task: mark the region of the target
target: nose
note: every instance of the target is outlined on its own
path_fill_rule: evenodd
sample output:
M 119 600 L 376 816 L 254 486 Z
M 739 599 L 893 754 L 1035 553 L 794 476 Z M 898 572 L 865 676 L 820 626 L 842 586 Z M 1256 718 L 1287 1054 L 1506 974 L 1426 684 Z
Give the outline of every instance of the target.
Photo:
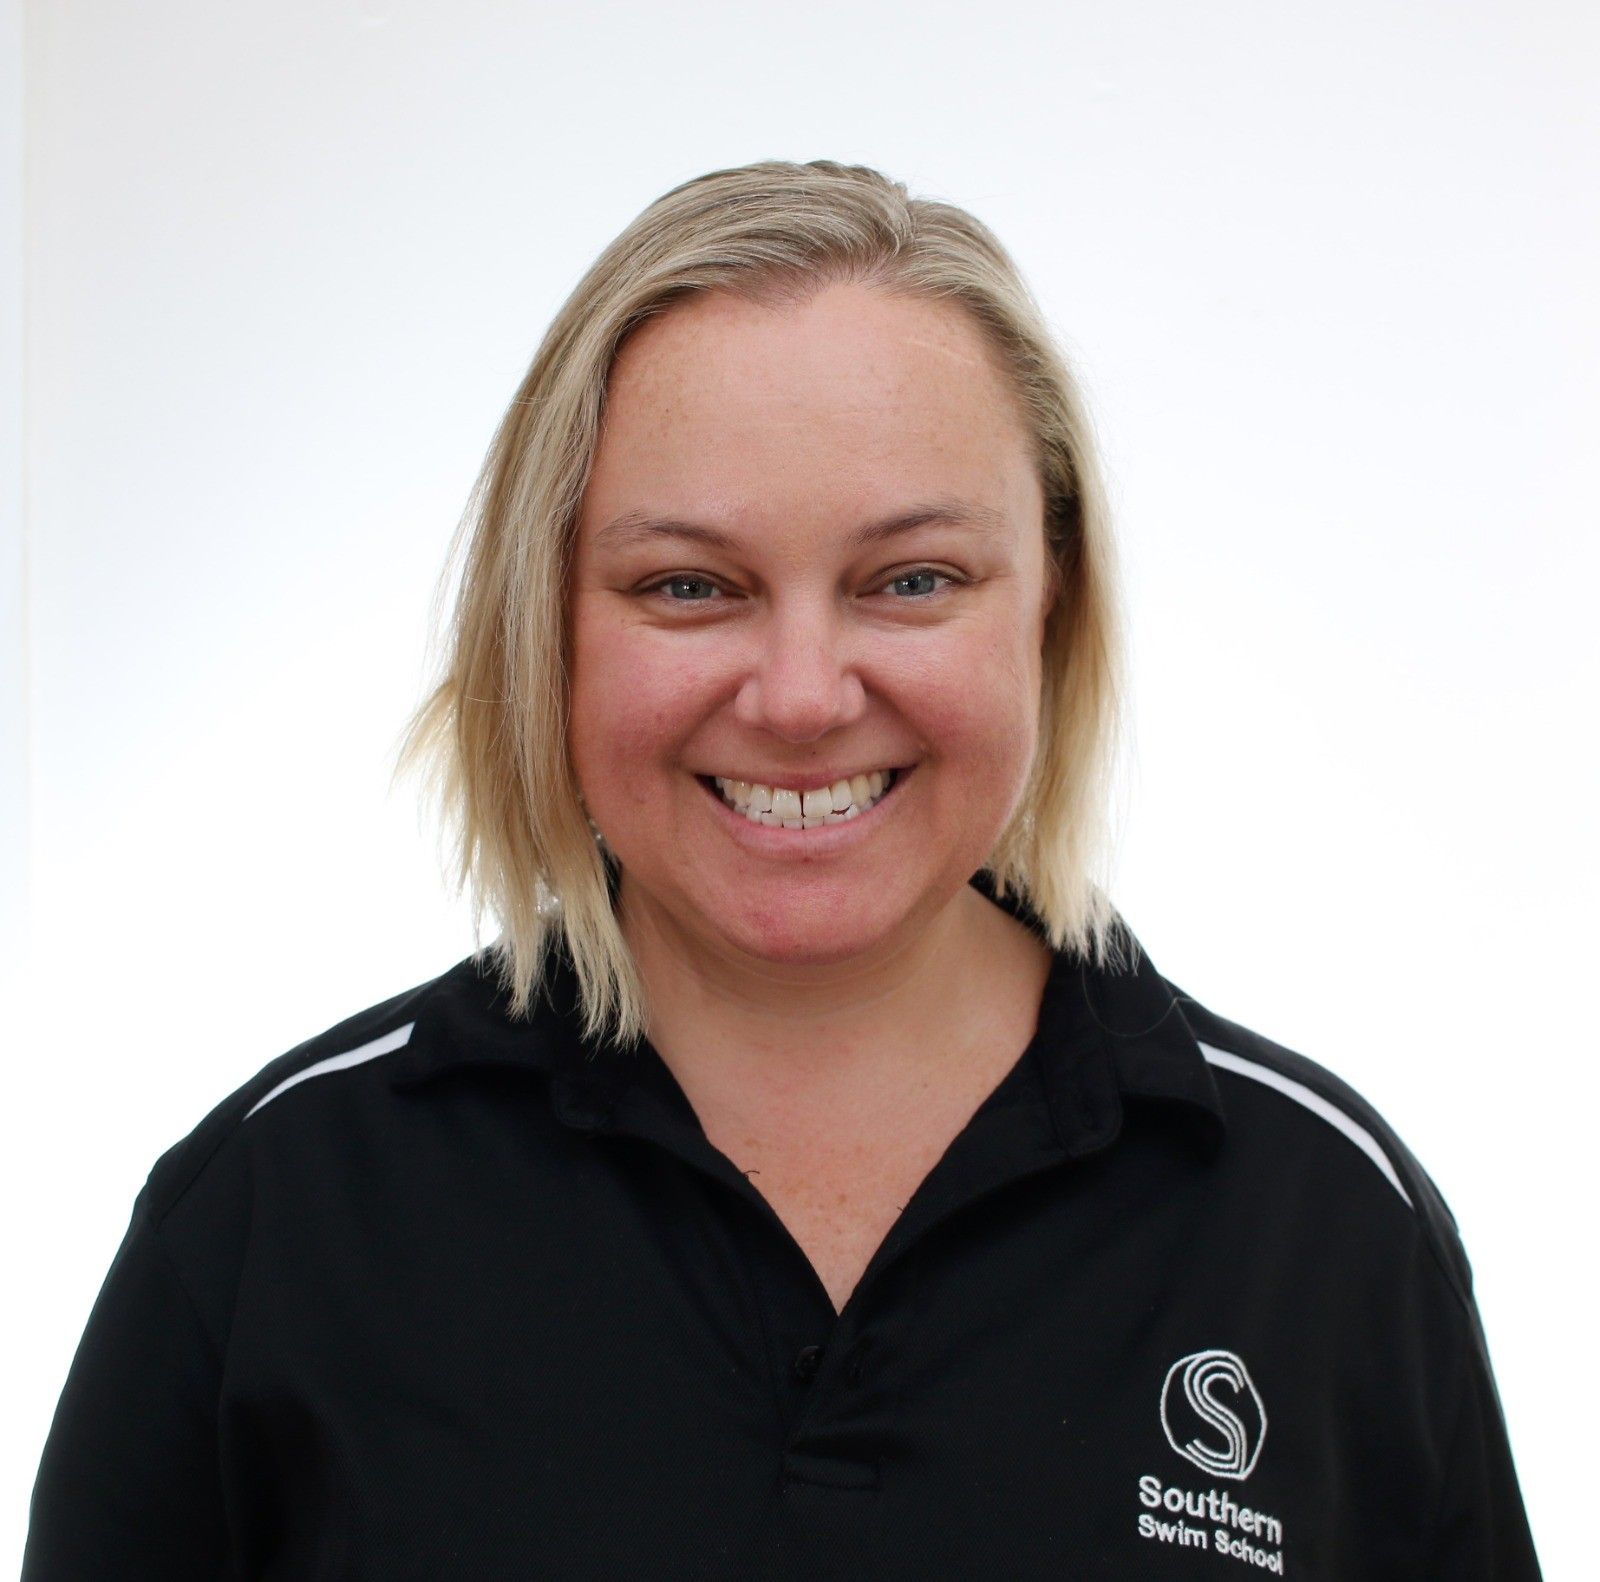
M 864 689 L 848 652 L 847 636 L 836 613 L 824 600 L 808 601 L 773 610 L 761 629 L 747 673 L 737 693 L 734 710 L 739 723 L 796 742 L 810 742 L 861 717 L 865 703 Z

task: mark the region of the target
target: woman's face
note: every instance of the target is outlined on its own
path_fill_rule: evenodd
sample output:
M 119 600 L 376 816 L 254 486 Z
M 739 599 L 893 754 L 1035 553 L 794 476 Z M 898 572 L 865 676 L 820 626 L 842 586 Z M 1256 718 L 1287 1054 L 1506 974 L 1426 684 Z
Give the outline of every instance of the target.
M 609 378 L 606 423 L 579 515 L 571 578 L 570 750 L 590 815 L 622 867 L 626 904 L 646 908 L 664 928 L 726 958 L 821 964 L 892 953 L 936 917 L 985 861 L 1019 801 L 1035 748 L 1047 589 L 1042 493 L 1023 426 L 980 333 L 959 309 L 849 285 L 827 288 L 802 307 L 764 308 L 721 293 L 696 296 L 644 324 L 625 342 Z M 803 828 L 783 828 L 784 815 L 818 816 L 818 788 L 890 768 L 901 771 L 885 797 L 858 815 Z M 774 792 L 769 821 L 754 821 L 722 799 L 711 776 Z

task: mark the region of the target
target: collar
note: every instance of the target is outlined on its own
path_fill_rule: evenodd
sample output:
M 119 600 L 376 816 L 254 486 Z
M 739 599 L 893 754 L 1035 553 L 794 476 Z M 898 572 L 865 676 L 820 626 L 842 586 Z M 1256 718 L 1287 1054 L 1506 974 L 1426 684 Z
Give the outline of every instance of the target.
M 1100 967 L 1075 954 L 1056 950 L 1030 1049 L 1032 1070 L 1046 1097 L 1057 1142 L 1070 1157 L 1082 1157 L 1108 1147 L 1120 1133 L 1126 1104 L 1153 1108 L 1177 1124 L 1206 1158 L 1214 1157 L 1223 1140 L 1225 1119 L 1213 1073 L 1179 1004 L 1183 997 L 1156 969 L 1129 930 L 1119 924 L 1125 960 L 1118 968 Z M 662 1061 L 647 1044 L 629 1052 L 581 1040 L 577 977 L 558 933 L 540 991 L 526 1020 L 513 1020 L 494 959 L 484 950 L 466 958 L 437 979 L 419 1009 L 411 1039 L 390 1058 L 390 1082 L 397 1089 L 415 1088 L 448 1074 L 490 1070 L 547 1074 L 556 1115 L 566 1125 L 589 1134 L 605 1130 L 624 1091 L 642 1085 L 683 1110 L 688 1105 Z M 980 870 L 971 881 L 978 890 L 1044 938 L 1045 926 L 1025 901 L 998 893 L 989 870 Z M 1014 1090 L 1023 1061 L 989 1102 Z

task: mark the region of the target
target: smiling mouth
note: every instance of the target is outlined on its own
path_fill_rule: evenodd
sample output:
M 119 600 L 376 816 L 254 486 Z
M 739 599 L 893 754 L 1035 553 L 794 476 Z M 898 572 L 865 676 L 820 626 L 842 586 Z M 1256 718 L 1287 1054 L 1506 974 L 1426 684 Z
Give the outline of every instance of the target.
M 877 806 L 892 794 L 912 768 L 905 766 L 839 782 L 833 789 L 823 788 L 801 793 L 708 776 L 695 776 L 707 790 L 733 812 L 752 823 L 777 828 L 800 830 L 846 823 Z

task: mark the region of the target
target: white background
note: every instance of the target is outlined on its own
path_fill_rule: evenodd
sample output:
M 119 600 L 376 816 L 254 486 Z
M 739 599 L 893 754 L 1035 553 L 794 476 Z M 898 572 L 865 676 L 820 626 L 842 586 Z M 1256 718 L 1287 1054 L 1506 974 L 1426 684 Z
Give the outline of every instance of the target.
M 1084 376 L 1110 465 L 1127 565 L 1138 733 L 1116 896 L 1159 967 L 1194 996 L 1340 1072 L 1383 1112 L 1432 1173 L 1462 1223 L 1536 1538 L 1551 1577 L 1583 1575 L 1592 1534 L 1594 1061 L 1596 432 L 1600 426 L 1597 11 L 1578 2 L 1153 0 L 762 6 L 292 0 L 4 0 L 0 210 L 0 871 L 7 971 L 3 1181 L 12 1290 L 0 1475 L 0 1554 L 20 1554 L 27 1497 L 56 1395 L 137 1191 L 155 1158 L 271 1057 L 344 1016 L 439 972 L 474 947 L 407 789 L 387 794 L 390 753 L 422 682 L 428 603 L 448 539 L 493 428 L 552 313 L 600 247 L 654 196 L 693 174 L 766 156 L 864 161 L 974 210 L 1012 247 Z

